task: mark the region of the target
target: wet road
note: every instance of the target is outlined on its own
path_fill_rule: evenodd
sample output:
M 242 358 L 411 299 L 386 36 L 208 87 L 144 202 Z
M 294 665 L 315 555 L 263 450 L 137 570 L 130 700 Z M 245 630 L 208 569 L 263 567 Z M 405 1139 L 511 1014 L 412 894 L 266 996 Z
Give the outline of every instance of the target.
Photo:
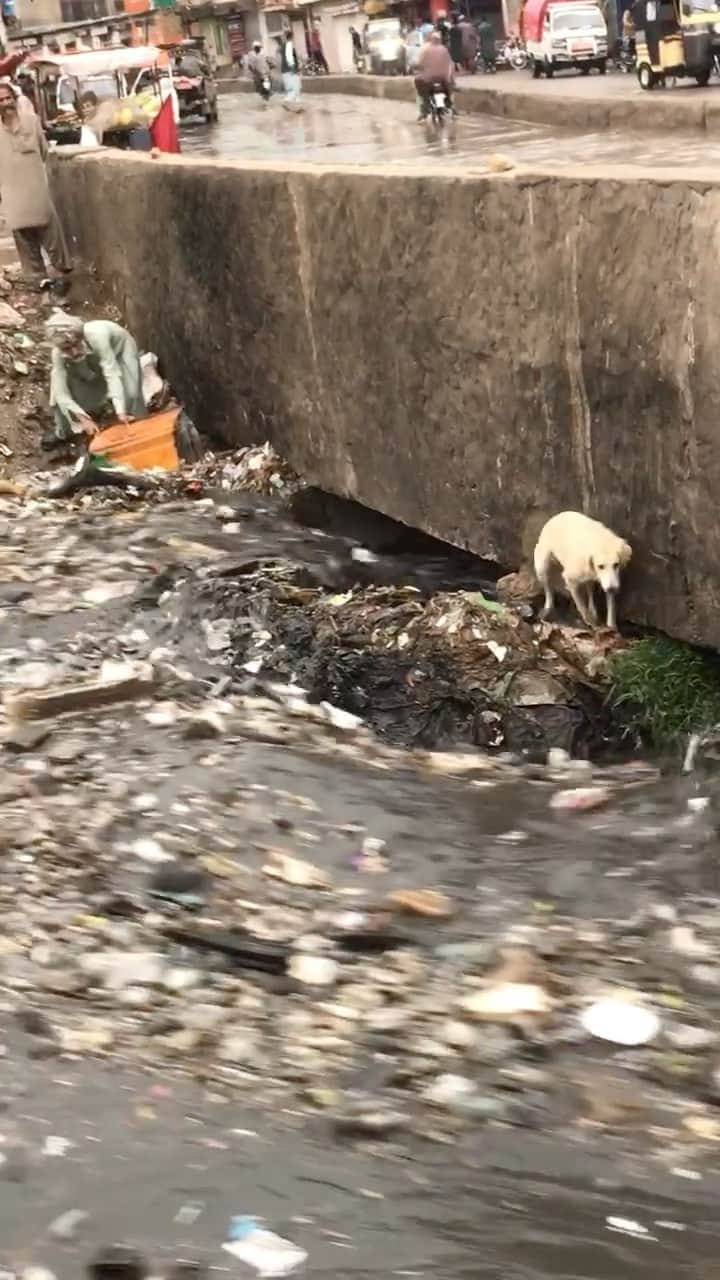
M 255 94 L 235 93 L 221 97 L 219 122 L 216 126 L 188 125 L 183 129 L 183 151 L 187 155 L 302 161 L 312 164 L 363 165 L 390 163 L 400 169 L 422 169 L 438 160 L 466 171 L 483 171 L 488 156 L 499 153 L 526 167 L 549 167 L 602 164 L 673 167 L 680 170 L 720 165 L 720 142 L 711 142 L 705 134 L 675 135 L 670 149 L 664 136 L 634 136 L 616 131 L 577 133 L 479 115 L 460 116 L 453 137 L 428 141 L 425 130 L 418 126 L 413 105 L 345 95 L 305 95 L 303 114 L 289 114 L 282 108 L 279 95 L 264 105 Z M 462 92 L 458 93 L 458 107 L 462 113 Z

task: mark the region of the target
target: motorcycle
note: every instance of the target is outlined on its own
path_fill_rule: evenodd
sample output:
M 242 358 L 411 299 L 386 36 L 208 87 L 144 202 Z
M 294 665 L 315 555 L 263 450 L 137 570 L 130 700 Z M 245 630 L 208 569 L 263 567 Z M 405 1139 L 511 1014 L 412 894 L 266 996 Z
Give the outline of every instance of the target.
M 504 59 L 513 70 L 525 70 L 528 64 L 528 56 L 527 51 L 522 43 L 515 37 L 509 37 L 505 43 L 503 50 L 503 55 Z
M 615 68 L 618 72 L 627 74 L 635 72 L 635 41 L 622 41 L 616 51 L 614 61 Z
M 435 83 L 431 85 L 428 97 L 429 113 L 428 120 L 437 131 L 442 131 L 445 126 L 446 118 L 450 115 L 451 105 L 448 95 L 442 83 Z
M 495 74 L 497 70 L 497 58 L 492 59 L 484 55 L 481 50 L 478 50 L 475 61 L 475 66 L 477 71 L 487 74 Z

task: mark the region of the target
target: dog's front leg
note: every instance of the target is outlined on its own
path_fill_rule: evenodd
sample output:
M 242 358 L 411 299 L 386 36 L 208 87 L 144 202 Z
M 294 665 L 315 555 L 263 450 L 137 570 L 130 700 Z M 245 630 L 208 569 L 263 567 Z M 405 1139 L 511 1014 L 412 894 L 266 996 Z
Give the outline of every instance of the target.
M 580 585 L 566 580 L 567 589 L 581 618 L 587 626 L 592 627 L 593 623 L 589 614 L 587 604 L 583 597 Z
M 586 588 L 587 592 L 588 616 L 590 623 L 593 627 L 597 627 L 599 620 L 596 605 L 594 587 L 593 583 L 588 583 Z
M 608 629 L 617 630 L 616 613 L 616 594 L 613 590 L 606 593 L 607 611 L 606 622 Z

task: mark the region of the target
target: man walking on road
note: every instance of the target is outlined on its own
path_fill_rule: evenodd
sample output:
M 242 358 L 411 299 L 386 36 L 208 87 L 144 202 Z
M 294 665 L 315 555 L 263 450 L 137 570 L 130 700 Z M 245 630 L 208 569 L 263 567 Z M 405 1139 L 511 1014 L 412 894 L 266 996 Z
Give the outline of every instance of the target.
M 45 166 L 48 150 L 44 132 L 37 116 L 18 112 L 15 95 L 9 82 L 0 81 L 0 196 L 5 222 L 13 234 L 23 274 L 39 281 L 46 273 L 42 250 L 46 251 L 57 276 L 61 277 L 71 270 L 71 263 L 61 226 L 51 200 Z
M 291 30 L 287 28 L 280 38 L 280 48 L 281 70 L 285 97 L 283 103 L 288 109 L 301 110 L 300 104 L 301 86 L 300 65 Z
M 472 75 L 476 69 L 476 61 L 479 39 L 475 26 L 468 20 L 467 16 L 462 16 L 459 24 L 462 35 L 462 59 L 465 70 Z

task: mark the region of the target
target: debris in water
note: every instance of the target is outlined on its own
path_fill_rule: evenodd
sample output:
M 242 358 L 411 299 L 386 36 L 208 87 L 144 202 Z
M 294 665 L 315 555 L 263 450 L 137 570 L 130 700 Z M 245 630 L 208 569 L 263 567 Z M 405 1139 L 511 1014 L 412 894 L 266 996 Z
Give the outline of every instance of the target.
M 651 1236 L 648 1229 L 637 1221 L 617 1216 L 607 1216 L 606 1223 L 609 1229 L 618 1232 L 638 1238 L 653 1240 L 656 1238 Z
M 452 918 L 455 913 L 455 906 L 449 897 L 440 891 L 427 889 L 400 889 L 392 891 L 387 897 L 386 901 L 392 907 L 406 914 L 428 917 L 445 920 Z
M 173 855 L 163 848 L 159 841 L 151 837 L 140 837 L 131 844 L 130 851 L 138 858 L 149 863 L 161 863 L 174 861 Z
M 308 1256 L 305 1250 L 261 1226 L 256 1218 L 243 1215 L 232 1218 L 228 1234 L 228 1238 L 223 1245 L 223 1249 L 256 1270 L 261 1277 L 282 1277 L 290 1274 L 305 1262 Z
M 594 1003 L 584 1010 L 580 1017 L 581 1024 L 588 1033 L 597 1038 L 627 1046 L 635 1046 L 652 1042 L 660 1032 L 661 1020 L 654 1011 L 630 999 L 606 998 Z
M 303 953 L 298 953 L 291 958 L 288 967 L 289 976 L 306 985 L 323 986 L 332 984 L 337 980 L 339 969 L 337 962 L 333 959 L 328 957 Z
M 388 860 L 386 856 L 386 844 L 384 840 L 372 837 L 365 837 L 362 843 L 360 852 L 353 855 L 352 864 L 356 869 L 368 873 L 385 873 L 388 869 Z
M 48 1229 L 50 1234 L 59 1240 L 70 1241 L 76 1239 L 80 1227 L 90 1216 L 86 1210 L 72 1209 L 58 1216 L 50 1225 Z
M 716 1142 L 720 1141 L 720 1120 L 704 1114 L 689 1114 L 683 1118 L 683 1127 L 695 1136 L 704 1140 Z
M 612 795 L 609 788 L 601 786 L 594 786 L 562 790 L 554 794 L 550 802 L 551 808 L 566 812 L 582 812 L 594 810 L 606 804 Z
M 149 1269 L 143 1257 L 132 1248 L 118 1244 L 102 1247 L 90 1262 L 87 1269 L 90 1280 L 146 1280 L 149 1274 Z
M 103 664 L 99 677 L 81 682 L 37 690 L 6 694 L 4 704 L 8 717 L 15 720 L 54 718 L 65 713 L 94 708 L 146 696 L 152 691 L 155 685 L 155 674 L 152 666 L 147 663 L 135 664 Z M 113 673 L 112 666 L 118 668 L 117 673 Z
M 291 885 L 310 888 L 327 889 L 331 883 L 329 875 L 311 863 L 286 853 L 278 849 L 271 849 L 268 853 L 268 860 L 263 867 L 264 874 L 274 878 L 282 880 Z
M 537 984 L 505 982 L 492 987 L 474 992 L 460 1000 L 460 1007 L 471 1016 L 482 1020 L 493 1021 L 509 1021 L 529 1015 L 547 1015 L 552 1011 L 553 1003 L 547 992 Z

